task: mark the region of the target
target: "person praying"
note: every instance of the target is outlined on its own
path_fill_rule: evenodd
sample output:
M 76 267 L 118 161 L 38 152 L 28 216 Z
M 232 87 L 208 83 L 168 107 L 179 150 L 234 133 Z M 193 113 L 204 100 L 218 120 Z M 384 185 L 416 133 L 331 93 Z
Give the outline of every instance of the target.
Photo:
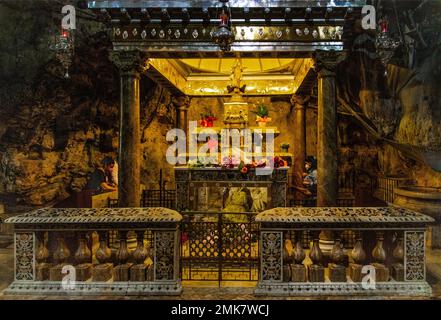
M 85 190 L 93 190 L 99 193 L 105 192 L 116 191 L 117 190 L 116 186 L 112 181 L 112 172 L 114 168 L 115 162 L 112 157 L 106 157 L 101 161 L 101 166 L 94 171 L 91 175 L 85 187 Z

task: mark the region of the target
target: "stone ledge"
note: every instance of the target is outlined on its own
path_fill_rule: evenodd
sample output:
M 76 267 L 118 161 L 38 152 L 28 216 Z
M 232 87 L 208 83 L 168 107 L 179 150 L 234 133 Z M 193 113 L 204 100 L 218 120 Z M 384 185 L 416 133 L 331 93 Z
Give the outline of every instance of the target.
M 318 223 L 337 223 L 341 224 L 360 223 L 383 223 L 418 224 L 430 224 L 436 221 L 432 217 L 398 207 L 316 207 L 310 208 L 294 207 L 284 208 L 280 207 L 261 212 L 256 217 L 256 222 L 271 223 Z
M 61 282 L 42 281 L 28 282 L 24 282 L 14 281 L 10 286 L 3 291 L 3 294 L 10 295 L 56 295 L 60 296 L 79 295 L 100 295 L 115 296 L 138 295 L 180 295 L 182 291 L 182 286 L 180 281 L 174 281 L 162 282 L 160 281 L 135 283 L 137 282 L 109 282 L 105 283 L 101 282 L 86 282 L 76 283 L 74 289 L 63 289 Z
M 157 207 L 151 207 L 147 208 L 101 208 L 97 209 L 93 208 L 46 208 L 40 209 L 6 219 L 4 223 L 23 224 L 68 223 L 121 223 L 152 222 L 159 223 L 180 222 L 183 218 L 178 212 L 167 208 Z
M 367 290 L 363 288 L 361 283 L 309 283 L 266 283 L 260 282 L 253 293 L 258 296 L 431 296 L 432 290 L 427 282 L 399 282 L 392 281 L 376 283 L 376 290 Z

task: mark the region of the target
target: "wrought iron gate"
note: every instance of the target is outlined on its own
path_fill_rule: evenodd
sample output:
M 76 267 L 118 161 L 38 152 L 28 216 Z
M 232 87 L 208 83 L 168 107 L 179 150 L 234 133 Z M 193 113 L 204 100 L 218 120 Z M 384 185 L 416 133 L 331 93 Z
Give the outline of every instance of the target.
M 259 272 L 258 255 L 258 224 L 254 221 L 255 213 L 229 213 L 221 212 L 211 213 L 191 212 L 185 214 L 182 226 L 181 253 L 181 279 L 185 281 L 217 281 L 220 286 L 222 281 L 257 281 Z

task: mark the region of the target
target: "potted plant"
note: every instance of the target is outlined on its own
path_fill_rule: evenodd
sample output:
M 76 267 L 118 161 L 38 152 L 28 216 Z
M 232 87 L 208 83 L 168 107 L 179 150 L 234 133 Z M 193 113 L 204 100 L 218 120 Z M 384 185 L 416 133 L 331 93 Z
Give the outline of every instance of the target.
M 288 153 L 288 152 L 290 145 L 289 143 L 285 142 L 284 142 L 280 145 L 282 152 Z
M 267 108 L 264 104 L 259 104 L 256 109 L 257 110 L 252 112 L 256 114 L 256 122 L 258 123 L 259 127 L 266 127 L 267 122 L 271 122 L 271 118 L 269 118 L 269 112 Z

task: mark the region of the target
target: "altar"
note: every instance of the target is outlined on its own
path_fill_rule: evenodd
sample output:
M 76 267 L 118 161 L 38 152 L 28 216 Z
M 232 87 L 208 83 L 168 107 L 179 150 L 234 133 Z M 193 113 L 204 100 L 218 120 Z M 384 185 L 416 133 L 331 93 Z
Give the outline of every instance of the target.
M 249 189 L 251 193 L 256 194 L 260 192 L 266 195 L 264 201 L 267 204 L 262 209 L 266 209 L 286 206 L 286 198 L 288 175 L 288 167 L 274 169 L 270 175 L 256 175 L 256 171 L 251 171 L 246 174 L 241 173 L 238 169 L 205 168 L 175 167 L 175 175 L 177 195 L 177 210 L 181 212 L 190 211 L 222 211 L 224 207 L 218 204 L 213 200 L 210 207 L 210 197 L 214 198 L 224 193 L 227 188 L 244 188 Z M 205 200 L 200 196 L 205 194 Z
M 257 281 L 259 266 L 259 228 L 255 218 L 259 212 L 272 208 L 286 206 L 286 198 L 288 175 L 288 167 L 275 168 L 269 175 L 257 175 L 256 170 L 252 169 L 245 174 L 238 169 L 175 167 L 175 173 L 177 196 L 177 209 L 183 216 L 181 244 L 181 276 L 183 281 L 216 281 L 220 284 L 235 281 Z

